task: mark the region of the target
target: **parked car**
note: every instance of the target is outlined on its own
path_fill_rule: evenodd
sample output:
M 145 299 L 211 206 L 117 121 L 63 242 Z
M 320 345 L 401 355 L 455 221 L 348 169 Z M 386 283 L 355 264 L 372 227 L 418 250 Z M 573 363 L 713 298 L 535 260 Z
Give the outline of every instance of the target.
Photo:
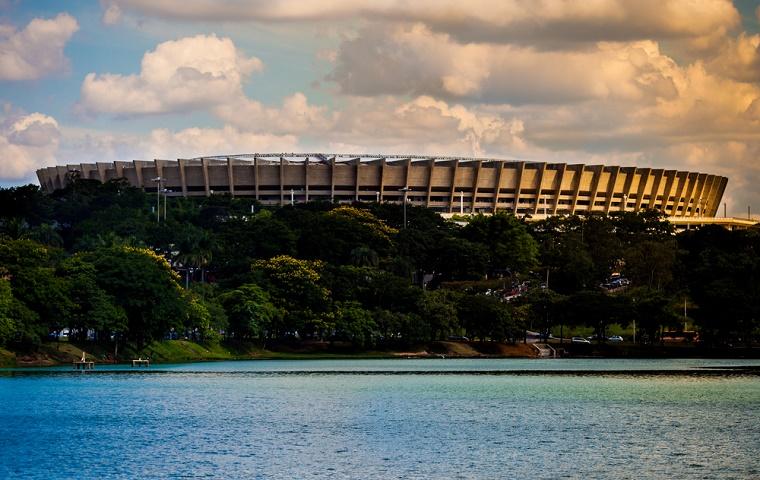
M 610 342 L 623 342 L 624 340 L 622 336 L 616 335 L 615 335 L 608 337 L 607 341 L 608 340 Z
M 590 344 L 591 342 L 585 338 L 581 337 L 572 337 L 571 341 L 572 343 L 581 344 Z

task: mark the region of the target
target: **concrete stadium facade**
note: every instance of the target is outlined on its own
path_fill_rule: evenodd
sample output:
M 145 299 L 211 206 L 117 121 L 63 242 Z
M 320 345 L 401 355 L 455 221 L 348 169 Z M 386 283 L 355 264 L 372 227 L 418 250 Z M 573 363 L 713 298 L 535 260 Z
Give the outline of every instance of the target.
M 477 158 L 348 154 L 247 154 L 189 159 L 73 164 L 44 168 L 36 171 L 42 190 L 49 192 L 64 187 L 73 172 L 84 178 L 102 181 L 124 178 L 132 185 L 152 193 L 158 189 L 157 177 L 161 177 L 160 188 L 170 190 L 168 196 L 206 196 L 214 194 L 254 197 L 267 206 L 318 200 L 345 202 L 362 201 L 402 201 L 405 194 L 411 204 L 423 206 L 445 213 L 510 211 L 520 215 L 545 215 L 603 213 L 657 209 L 671 217 L 714 217 L 718 211 L 728 178 L 705 173 L 650 168 L 535 162 Z

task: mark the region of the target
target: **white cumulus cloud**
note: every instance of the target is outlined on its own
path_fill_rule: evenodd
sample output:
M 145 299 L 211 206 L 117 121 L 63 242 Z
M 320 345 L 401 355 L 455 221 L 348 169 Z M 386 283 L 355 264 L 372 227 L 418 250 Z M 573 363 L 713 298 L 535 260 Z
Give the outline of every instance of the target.
M 64 47 L 74 33 L 80 28 L 75 18 L 65 13 L 61 13 L 53 19 L 34 18 L 23 30 L 18 30 L 12 25 L 0 25 L 0 80 L 32 80 L 67 68 L 68 62 L 64 54 Z
M 35 169 L 55 165 L 56 155 L 60 139 L 60 131 L 57 121 L 52 117 L 39 113 L 24 114 L 14 113 L 7 113 L 0 117 L 0 180 L 28 180 L 33 176 Z
M 129 75 L 88 73 L 82 85 L 80 107 L 89 112 L 122 115 L 151 114 L 195 110 L 225 103 L 242 96 L 242 82 L 253 73 L 262 69 L 264 64 L 257 58 L 244 56 L 229 38 L 220 38 L 214 35 L 200 35 L 164 42 L 143 56 L 140 73 Z
M 294 134 L 323 132 L 331 127 L 334 121 L 333 116 L 328 114 L 326 107 L 318 106 L 309 103 L 307 97 L 302 93 L 298 92 L 285 98 L 281 107 L 268 107 L 257 101 L 246 98 L 240 98 L 237 102 L 221 105 L 214 109 L 216 115 L 229 124 L 247 131 Z

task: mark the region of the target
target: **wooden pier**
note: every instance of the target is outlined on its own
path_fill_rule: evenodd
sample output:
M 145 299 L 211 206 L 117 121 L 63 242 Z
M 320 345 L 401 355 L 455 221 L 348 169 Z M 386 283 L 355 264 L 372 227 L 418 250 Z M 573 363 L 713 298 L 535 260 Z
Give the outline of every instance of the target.
M 144 359 L 140 358 L 132 360 L 132 367 L 149 367 L 150 365 L 150 360 L 148 359 Z
M 82 351 L 82 356 L 80 360 L 73 361 L 73 365 L 74 369 L 79 370 L 90 370 L 94 369 L 95 361 L 90 361 L 86 359 L 86 353 Z

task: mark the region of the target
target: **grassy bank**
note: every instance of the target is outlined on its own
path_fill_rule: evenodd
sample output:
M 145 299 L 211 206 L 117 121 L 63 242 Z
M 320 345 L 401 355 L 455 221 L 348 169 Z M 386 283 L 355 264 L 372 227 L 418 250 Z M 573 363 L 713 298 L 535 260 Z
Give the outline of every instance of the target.
M 509 345 L 486 342 L 454 342 L 438 341 L 395 350 L 357 350 L 339 343 L 315 342 L 309 343 L 273 345 L 268 348 L 249 343 L 225 343 L 205 344 L 184 340 L 167 340 L 154 342 L 140 349 L 126 346 L 121 346 L 115 363 L 125 363 L 135 358 L 148 358 L 154 363 L 178 363 L 203 361 L 270 359 L 346 359 L 369 358 L 420 358 L 444 356 L 448 358 L 533 357 L 536 351 L 529 345 Z M 0 349 L 0 367 L 67 365 L 81 358 L 84 349 L 88 358 L 98 363 L 114 363 L 113 350 L 94 344 L 78 344 L 66 342 L 50 342 L 41 344 L 35 351 L 15 352 Z
M 273 359 L 345 359 L 400 358 L 528 358 L 536 356 L 536 350 L 529 344 L 520 343 L 512 345 L 493 342 L 459 342 L 437 341 L 401 349 L 373 350 L 357 350 L 338 343 L 317 342 L 294 344 L 271 345 L 266 348 L 250 343 L 232 343 L 204 344 L 183 340 L 165 340 L 151 343 L 140 349 L 121 347 L 116 363 L 127 363 L 136 357 L 148 358 L 156 364 L 203 361 Z M 593 344 L 581 345 L 566 343 L 561 345 L 555 340 L 554 347 L 563 350 L 566 357 L 629 358 L 760 358 L 760 349 L 733 348 L 729 349 L 707 349 L 691 345 L 673 345 Z M 81 345 L 65 342 L 51 342 L 40 345 L 34 352 L 15 352 L 0 348 L 0 367 L 70 365 L 72 361 L 80 359 L 84 348 L 88 359 L 100 364 L 114 363 L 113 351 L 94 344 Z

